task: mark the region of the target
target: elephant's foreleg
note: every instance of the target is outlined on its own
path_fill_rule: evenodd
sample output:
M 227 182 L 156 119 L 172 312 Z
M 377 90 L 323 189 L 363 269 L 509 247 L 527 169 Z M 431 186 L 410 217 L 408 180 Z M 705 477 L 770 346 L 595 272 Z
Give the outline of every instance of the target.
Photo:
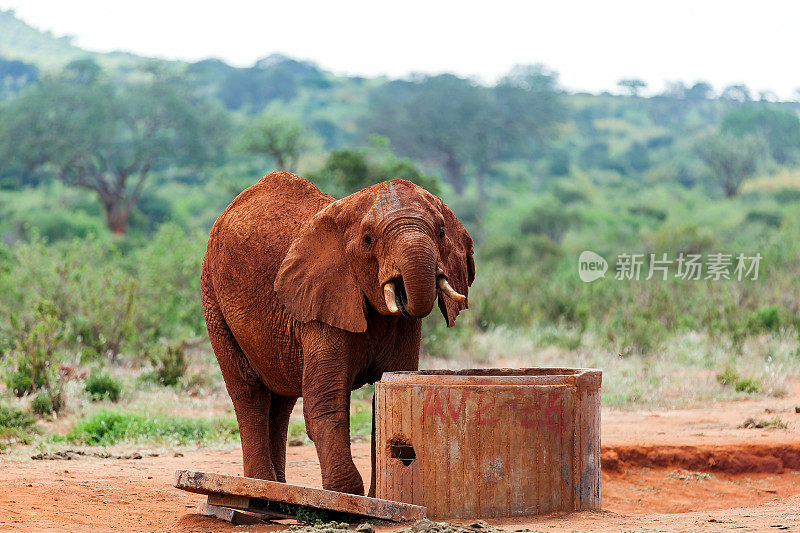
M 291 413 L 298 398 L 292 397 L 279 396 L 273 394 L 271 399 L 270 412 L 270 424 L 269 428 L 270 440 L 270 450 L 272 463 L 274 468 L 277 481 L 285 482 L 285 472 L 286 454 L 287 434 Z
M 306 351 L 304 358 L 303 383 L 303 410 L 308 434 L 315 444 L 321 468 L 323 489 L 364 495 L 363 481 L 353 461 L 350 448 L 349 427 L 349 412 L 351 385 L 352 381 L 349 375 L 345 352 L 335 353 L 324 349 L 312 349 L 312 352 Z

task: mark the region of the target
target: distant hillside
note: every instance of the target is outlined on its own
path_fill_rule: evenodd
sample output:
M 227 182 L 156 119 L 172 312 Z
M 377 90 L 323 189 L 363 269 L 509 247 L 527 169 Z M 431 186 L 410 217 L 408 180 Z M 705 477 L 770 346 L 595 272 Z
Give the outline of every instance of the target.
M 56 37 L 51 33 L 38 30 L 30 26 L 16 16 L 13 10 L 4 11 L 0 10 L 0 57 L 8 59 L 18 59 L 35 65 L 44 71 L 60 69 L 74 59 L 90 57 L 103 67 L 111 70 L 133 67 L 146 59 L 133 54 L 120 52 L 104 53 L 91 52 L 80 48 L 74 45 L 71 37 Z

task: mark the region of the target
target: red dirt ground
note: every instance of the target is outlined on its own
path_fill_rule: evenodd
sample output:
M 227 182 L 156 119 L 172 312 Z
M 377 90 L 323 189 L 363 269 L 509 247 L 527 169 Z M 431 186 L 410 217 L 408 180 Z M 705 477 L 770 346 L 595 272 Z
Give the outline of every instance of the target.
M 717 403 L 705 408 L 658 412 L 609 410 L 603 411 L 602 486 L 603 511 L 537 518 L 494 520 L 488 522 L 511 529 L 609 531 L 629 530 L 703 531 L 800 529 L 800 415 L 793 409 L 800 404 L 800 382 L 787 399 Z M 278 531 L 286 526 L 235 527 L 193 513 L 199 496 L 172 488 L 173 470 L 184 468 L 240 475 L 242 461 L 238 450 L 183 450 L 183 457 L 159 450 L 157 456 L 149 456 L 147 450 L 139 450 L 143 459 L 103 459 L 83 456 L 70 460 L 34 461 L 24 456 L 0 457 L 0 530 L 121 531 Z M 289 483 L 320 487 L 320 478 L 314 446 L 289 447 L 287 475 Z M 789 426 L 785 429 L 746 429 L 738 427 L 749 417 L 768 418 L 779 416 Z M 354 459 L 366 479 L 369 471 L 369 443 L 354 443 Z

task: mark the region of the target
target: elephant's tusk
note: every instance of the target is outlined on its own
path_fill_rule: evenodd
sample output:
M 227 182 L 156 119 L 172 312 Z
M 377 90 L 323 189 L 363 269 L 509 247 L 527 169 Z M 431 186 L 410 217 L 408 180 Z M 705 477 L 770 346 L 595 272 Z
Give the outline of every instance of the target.
M 391 313 L 399 315 L 400 311 L 396 303 L 394 282 L 387 282 L 384 286 L 384 292 L 385 300 L 387 307 Z
M 452 288 L 444 277 L 439 277 L 437 283 L 438 287 L 450 298 L 456 302 L 461 302 L 465 300 L 466 296 L 459 293 Z

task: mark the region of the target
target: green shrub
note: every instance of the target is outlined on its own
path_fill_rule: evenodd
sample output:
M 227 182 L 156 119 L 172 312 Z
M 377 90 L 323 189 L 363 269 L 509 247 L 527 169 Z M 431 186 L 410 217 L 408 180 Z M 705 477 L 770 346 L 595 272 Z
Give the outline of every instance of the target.
M 161 344 L 157 346 L 148 354 L 148 358 L 153 368 L 152 374 L 146 378 L 154 381 L 164 386 L 172 386 L 177 385 L 186 372 L 188 365 L 186 357 L 186 347 L 183 342 L 177 345 Z
M 41 390 L 49 396 L 51 411 L 60 411 L 63 406 L 63 398 L 58 370 L 59 355 L 58 351 L 65 337 L 66 325 L 60 320 L 58 308 L 50 301 L 39 301 L 32 314 L 26 313 L 11 317 L 11 322 L 17 331 L 15 346 L 11 352 L 10 367 L 6 377 L 6 385 L 18 397 Z
M 678 253 L 699 254 L 710 251 L 715 244 L 711 233 L 695 224 L 691 223 L 686 223 L 676 226 L 665 226 L 659 229 L 647 239 L 646 244 L 650 251 L 657 253 Z
M 565 149 L 556 148 L 551 150 L 547 157 L 547 169 L 549 174 L 556 176 L 564 176 L 569 174 L 571 161 L 570 152 Z
M 27 413 L 18 408 L 0 404 L 0 435 L 4 430 L 11 429 L 20 429 L 25 430 L 30 428 L 35 423 L 35 419 Z
M 20 363 L 8 373 L 5 380 L 7 388 L 14 393 L 17 397 L 21 397 L 34 391 L 40 389 L 45 385 L 46 377 L 46 371 L 42 365 L 38 365 L 34 374 L 34 366 L 29 364 Z
M 738 392 L 753 393 L 757 393 L 762 390 L 762 386 L 758 381 L 753 378 L 746 378 L 737 380 L 734 384 L 734 390 Z
M 114 402 L 119 399 L 121 392 L 121 383 L 113 378 L 108 373 L 95 371 L 90 374 L 86 380 L 84 386 L 85 391 L 90 395 L 92 401 L 99 401 L 107 398 Z
M 760 392 L 763 388 L 758 380 L 754 378 L 743 378 L 731 367 L 726 367 L 723 371 L 717 374 L 716 379 L 721 385 L 732 386 L 736 392 L 742 392 L 750 394 Z
M 53 403 L 49 395 L 44 392 L 39 392 L 32 398 L 30 406 L 32 411 L 36 414 L 42 416 L 48 415 L 53 412 Z
M 17 440 L 26 443 L 30 442 L 31 433 L 35 430 L 35 420 L 31 415 L 15 407 L 0 404 L 0 449 L 4 448 L 2 441 L 6 441 Z
M 667 219 L 667 213 L 663 210 L 655 207 L 644 205 L 637 205 L 628 208 L 628 210 L 632 215 L 650 218 L 657 221 L 662 222 Z
M 773 195 L 776 201 L 782 204 L 786 204 L 800 202 L 800 189 L 787 188 L 783 188 L 775 192 Z
M 745 220 L 745 223 L 750 224 L 755 223 L 759 223 L 769 227 L 779 228 L 783 221 L 783 214 L 771 211 L 756 210 L 752 210 L 747 213 Z
M 781 314 L 778 306 L 770 306 L 758 309 L 750 313 L 748 320 L 748 330 L 754 333 L 765 332 L 776 332 L 780 329 L 781 323 Z
M 738 374 L 734 369 L 730 367 L 726 367 L 724 370 L 716 375 L 716 380 L 722 385 L 732 385 L 736 383 L 740 378 Z
M 524 234 L 536 234 L 546 236 L 556 243 L 560 243 L 568 229 L 577 223 L 578 214 L 564 209 L 563 206 L 549 204 L 536 207 L 528 214 L 522 218 L 520 225 L 520 231 Z

